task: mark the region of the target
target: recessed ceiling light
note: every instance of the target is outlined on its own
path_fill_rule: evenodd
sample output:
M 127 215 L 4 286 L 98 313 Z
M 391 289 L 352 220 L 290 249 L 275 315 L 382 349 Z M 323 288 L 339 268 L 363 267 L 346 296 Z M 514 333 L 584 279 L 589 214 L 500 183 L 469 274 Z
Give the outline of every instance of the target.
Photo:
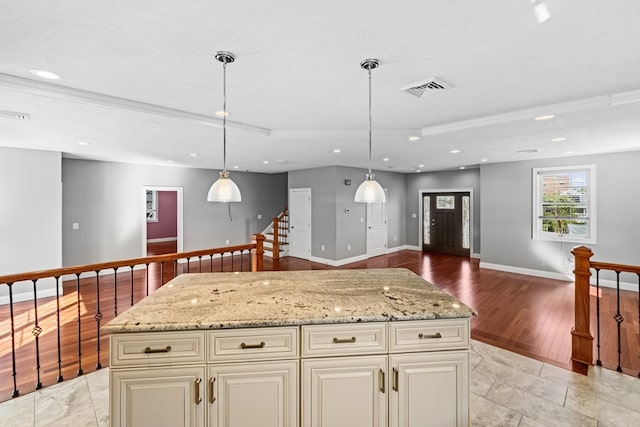
M 232 167 L 235 169 L 239 169 L 239 167 L 240 166 L 236 165 Z
M 537 121 L 541 121 L 553 119 L 556 116 L 552 115 L 540 115 L 542 116 L 535 117 L 536 122 Z
M 341 149 L 335 148 L 337 149 L 333 149 L 333 153 L 340 153 L 341 151 Z
M 417 168 L 416 173 L 420 173 L 421 171 L 422 170 L 418 169 Z
M 386 157 L 381 160 L 385 162 L 386 162 L 390 160 L 388 157 Z
M 262 163 L 266 165 L 267 164 L 269 164 L 269 161 L 268 160 L 264 160 Z
M 561 142 L 566 140 L 568 138 L 564 137 L 557 137 L 559 138 L 554 138 L 550 140 L 553 142 Z
M 454 150 L 450 150 L 451 155 L 452 154 L 456 154 L 461 152 L 461 150 L 457 149 L 452 149 Z
M 489 160 L 485 158 L 483 158 L 479 160 L 481 161 L 479 162 L 486 162 Z
M 61 79 L 59 75 L 50 71 L 33 69 L 28 71 L 30 72 L 30 73 L 38 77 L 51 80 L 56 80 Z
M 79 141 L 78 144 L 82 146 L 86 146 L 90 145 L 90 143 L 85 141 Z
M 424 164 L 420 164 L 420 165 L 417 166 L 421 168 L 424 167 Z
M 199 157 L 199 154 L 197 153 L 190 153 L 190 157 Z
M 407 139 L 410 141 L 417 141 L 421 139 L 419 136 L 411 136 Z
M 174 163 L 174 160 L 167 160 L 168 163 Z
M 465 169 L 467 168 L 464 166 L 461 166 L 458 168 L 462 170 Z
M 217 111 L 216 110 L 215 115 L 219 117 L 224 117 L 229 116 L 230 113 L 229 112 L 221 111 Z

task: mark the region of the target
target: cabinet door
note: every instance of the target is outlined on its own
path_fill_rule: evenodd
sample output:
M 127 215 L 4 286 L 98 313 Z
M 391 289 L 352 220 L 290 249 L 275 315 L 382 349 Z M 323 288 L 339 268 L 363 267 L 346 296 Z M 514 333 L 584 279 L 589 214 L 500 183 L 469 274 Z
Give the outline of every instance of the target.
M 195 427 L 204 426 L 205 416 L 205 366 L 190 366 L 175 368 L 140 368 L 124 370 L 110 370 L 111 401 L 110 406 L 110 418 L 112 427 L 180 427 Z
M 288 362 L 256 362 L 248 364 L 241 363 L 235 364 L 210 365 L 208 385 L 209 427 L 297 427 L 298 413 L 298 361 L 292 361 Z
M 467 427 L 469 423 L 469 373 L 468 369 L 469 363 L 468 352 L 456 352 L 452 351 L 405 355 L 395 355 L 390 357 L 391 378 L 390 405 L 390 427 L 399 427 L 430 426 L 437 427 Z
M 386 392 L 387 388 L 386 370 L 387 356 L 350 357 L 302 360 L 302 427 L 385 427 L 387 416 Z

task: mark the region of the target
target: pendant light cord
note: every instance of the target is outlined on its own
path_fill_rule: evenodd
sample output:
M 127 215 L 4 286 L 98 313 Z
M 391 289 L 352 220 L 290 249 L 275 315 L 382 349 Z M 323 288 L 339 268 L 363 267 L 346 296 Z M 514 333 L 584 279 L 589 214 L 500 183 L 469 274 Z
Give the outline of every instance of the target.
M 226 171 L 226 118 L 227 114 L 226 103 L 226 69 L 227 63 L 225 60 L 223 63 L 223 171 Z
M 372 119 L 371 110 L 372 102 L 371 97 L 372 99 L 371 90 L 371 69 L 372 68 L 368 67 L 369 85 L 369 107 L 368 105 L 369 111 L 369 147 L 368 168 L 369 176 L 371 176 L 371 168 L 372 148 Z

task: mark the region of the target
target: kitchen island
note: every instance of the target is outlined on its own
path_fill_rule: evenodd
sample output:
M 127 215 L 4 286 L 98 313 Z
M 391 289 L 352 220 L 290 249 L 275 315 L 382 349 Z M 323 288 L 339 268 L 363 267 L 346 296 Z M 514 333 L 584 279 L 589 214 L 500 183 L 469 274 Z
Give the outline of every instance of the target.
M 110 414 L 112 426 L 174 426 L 267 427 L 272 426 L 335 427 L 432 425 L 467 426 L 469 422 L 469 321 L 474 311 L 406 269 L 369 269 L 242 273 L 186 274 L 179 276 L 104 326 L 102 330 L 110 334 Z

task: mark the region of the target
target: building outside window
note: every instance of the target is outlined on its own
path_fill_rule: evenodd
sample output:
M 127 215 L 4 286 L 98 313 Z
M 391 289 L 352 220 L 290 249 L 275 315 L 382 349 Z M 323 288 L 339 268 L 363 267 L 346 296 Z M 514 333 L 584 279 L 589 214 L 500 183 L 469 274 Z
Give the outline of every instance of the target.
M 583 243 L 596 243 L 596 207 L 595 165 L 573 166 L 545 168 L 533 168 L 533 230 L 532 235 L 533 239 L 564 241 Z

